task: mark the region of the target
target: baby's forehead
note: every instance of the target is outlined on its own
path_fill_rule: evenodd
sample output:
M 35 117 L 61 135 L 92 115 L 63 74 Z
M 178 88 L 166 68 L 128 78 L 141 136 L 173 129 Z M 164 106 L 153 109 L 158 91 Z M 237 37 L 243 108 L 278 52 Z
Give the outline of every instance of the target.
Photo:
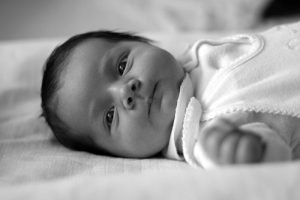
M 117 42 L 111 41 L 106 39 L 98 38 L 90 38 L 92 39 L 87 39 L 83 41 L 74 47 L 71 51 L 67 59 L 68 59 L 67 65 L 72 63 L 74 61 L 78 62 L 83 61 L 85 62 L 93 58 L 97 58 L 102 55 L 100 54 L 105 54 L 111 48 L 117 44 Z
M 107 51 L 108 50 L 107 46 L 113 45 L 135 43 L 133 44 L 141 43 L 146 44 L 150 44 L 150 43 L 136 39 L 132 39 L 120 38 L 116 39 L 108 38 L 98 38 L 94 37 L 96 38 L 88 38 L 82 41 L 73 48 L 73 52 L 78 50 L 79 49 L 85 48 L 85 47 L 90 45 L 91 44 L 98 43 L 97 47 L 105 47 Z
M 94 48 L 99 47 L 97 48 L 104 46 L 117 44 L 119 42 L 108 40 L 109 39 L 99 38 L 89 38 L 87 39 L 86 39 L 81 42 L 74 47 L 71 54 L 73 54 L 82 49 L 90 48 Z
M 75 62 L 82 62 L 83 66 L 87 63 L 83 63 L 85 62 L 91 62 L 101 60 L 101 57 L 104 57 L 105 54 L 110 56 L 109 52 L 115 53 L 117 50 L 124 49 L 122 50 L 127 49 L 138 44 L 145 44 L 145 43 L 138 41 L 132 40 L 134 41 L 123 39 L 125 40 L 113 40 L 102 38 L 89 38 L 75 46 L 73 50 L 70 53 L 67 59 L 69 60 L 65 63 L 68 65 L 71 64 L 71 66 Z
M 65 70 L 64 74 L 69 73 L 79 66 L 85 68 L 91 65 L 99 65 L 101 61 L 106 59 L 101 59 L 110 57 L 116 53 L 133 47 L 134 46 L 142 44 L 148 44 L 144 42 L 135 40 L 122 39 L 118 40 L 114 40 L 103 38 L 90 38 L 83 41 L 73 48 L 70 53 L 67 57 L 64 63 L 65 67 L 64 65 Z

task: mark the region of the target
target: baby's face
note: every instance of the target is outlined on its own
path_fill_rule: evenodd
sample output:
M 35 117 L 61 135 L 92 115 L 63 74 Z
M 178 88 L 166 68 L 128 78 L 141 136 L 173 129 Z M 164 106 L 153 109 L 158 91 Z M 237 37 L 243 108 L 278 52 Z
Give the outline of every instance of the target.
M 78 133 L 85 136 L 95 145 L 117 156 L 134 157 L 147 157 L 159 152 L 167 145 L 172 127 L 180 84 L 184 76 L 184 72 L 175 59 L 167 52 L 157 47 L 140 42 L 125 41 L 116 43 L 99 39 L 91 39 L 76 47 L 69 57 L 66 68 L 61 77 L 62 83 L 62 87 L 58 92 L 57 98 L 58 102 L 57 111 L 59 116 L 64 122 Z

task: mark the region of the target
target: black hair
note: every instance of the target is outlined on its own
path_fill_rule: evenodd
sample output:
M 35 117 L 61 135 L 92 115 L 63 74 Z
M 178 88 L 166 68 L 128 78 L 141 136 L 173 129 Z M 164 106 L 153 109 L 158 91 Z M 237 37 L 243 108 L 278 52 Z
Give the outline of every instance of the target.
M 108 153 L 98 148 L 93 146 L 87 139 L 79 136 L 75 136 L 76 131 L 63 122 L 57 114 L 56 109 L 56 95 L 62 84 L 60 78 L 65 66 L 68 59 L 73 50 L 80 44 L 85 41 L 91 39 L 102 39 L 114 42 L 127 41 L 137 41 L 145 43 L 151 43 L 152 41 L 144 37 L 139 36 L 135 34 L 127 32 L 120 32 L 104 30 L 105 31 L 99 30 L 101 31 L 96 31 L 88 32 L 76 35 L 70 38 L 60 45 L 55 48 L 50 55 L 46 61 L 44 66 L 42 83 L 41 88 L 41 102 L 42 112 L 41 116 L 44 117 L 47 123 L 50 127 L 56 138 L 60 143 L 69 148 L 75 150 L 87 151 L 93 153 L 101 154 Z

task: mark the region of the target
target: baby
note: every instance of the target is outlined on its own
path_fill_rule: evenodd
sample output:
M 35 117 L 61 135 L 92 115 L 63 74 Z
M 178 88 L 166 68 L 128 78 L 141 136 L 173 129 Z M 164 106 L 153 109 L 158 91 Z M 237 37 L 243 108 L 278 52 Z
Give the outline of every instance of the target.
M 213 41 L 207 40 L 198 41 L 180 58 L 176 59 L 167 51 L 156 46 L 149 39 L 129 33 L 105 31 L 90 32 L 74 36 L 55 49 L 46 62 L 41 90 L 43 115 L 59 141 L 64 145 L 72 149 L 123 157 L 140 158 L 153 156 L 161 153 L 166 157 L 186 161 L 192 165 L 207 168 L 231 164 L 265 162 L 291 160 L 300 157 L 299 141 L 300 137 L 300 52 L 300 23 L 286 26 L 280 26 L 259 34 L 238 35 Z

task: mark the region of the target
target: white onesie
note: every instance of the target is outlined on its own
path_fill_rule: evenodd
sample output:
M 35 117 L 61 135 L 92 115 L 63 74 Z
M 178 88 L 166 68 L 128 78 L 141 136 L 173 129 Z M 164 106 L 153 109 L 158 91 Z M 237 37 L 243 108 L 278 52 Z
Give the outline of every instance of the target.
M 300 117 L 300 22 L 298 23 L 275 27 L 265 32 L 258 34 L 251 34 L 237 35 L 217 40 L 202 40 L 195 43 L 190 49 L 181 61 L 187 74 L 182 86 L 177 104 L 174 124 L 168 147 L 165 152 L 167 157 L 175 159 L 184 159 L 192 165 L 199 165 L 193 155 L 195 139 L 199 131 L 202 122 L 212 119 L 221 115 L 240 111 L 249 112 L 258 112 L 285 115 L 295 117 Z M 182 145 L 183 153 L 183 157 L 177 153 L 178 145 Z M 176 144 L 177 137 L 182 137 L 182 144 Z M 191 90 L 191 92 L 182 92 L 185 90 Z

